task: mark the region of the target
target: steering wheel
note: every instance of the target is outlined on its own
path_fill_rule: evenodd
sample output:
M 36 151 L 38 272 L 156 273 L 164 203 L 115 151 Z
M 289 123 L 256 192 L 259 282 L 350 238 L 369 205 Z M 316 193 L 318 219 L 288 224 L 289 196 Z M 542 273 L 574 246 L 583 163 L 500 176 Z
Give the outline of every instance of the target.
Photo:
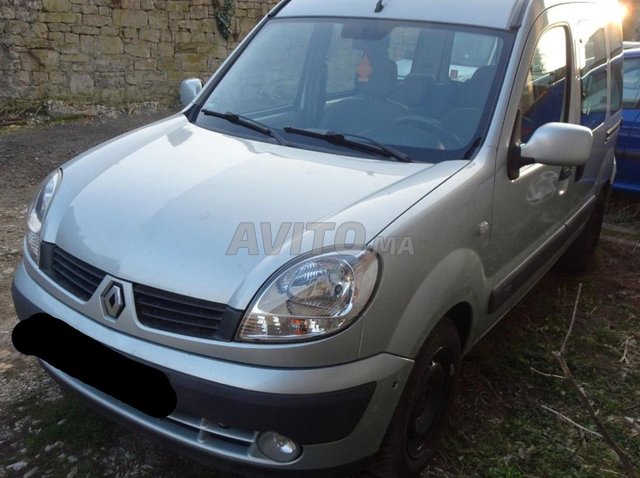
M 406 115 L 397 118 L 394 120 L 394 124 L 399 125 L 404 125 L 413 126 L 423 130 L 438 138 L 445 148 L 446 149 L 459 149 L 464 145 L 457 135 L 450 130 L 442 123 L 438 120 L 417 115 Z

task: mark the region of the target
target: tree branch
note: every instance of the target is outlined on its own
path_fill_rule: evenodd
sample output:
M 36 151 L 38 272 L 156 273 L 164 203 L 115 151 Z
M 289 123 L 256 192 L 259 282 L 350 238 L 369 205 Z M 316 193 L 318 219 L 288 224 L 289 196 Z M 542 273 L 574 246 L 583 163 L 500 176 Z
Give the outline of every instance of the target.
M 627 356 L 628 355 L 628 351 L 629 345 L 632 339 L 632 337 L 628 337 L 625 341 L 623 345 L 624 350 L 623 351 L 623 355 L 621 359 L 619 361 L 620 363 L 629 364 L 629 360 Z
M 576 319 L 578 307 L 581 296 L 582 289 L 583 285 L 580 282 L 578 289 L 577 295 L 575 300 L 574 307 L 571 320 L 570 325 L 560 350 L 559 354 L 564 354 L 566 351 L 566 347 L 569 339 L 573 331 Z
M 533 367 L 530 367 L 531 372 L 538 374 L 542 376 L 550 378 L 554 378 L 562 380 L 565 380 L 565 377 L 560 375 L 553 374 L 540 371 Z
M 545 405 L 540 405 L 543 409 L 548 411 L 556 416 L 562 420 L 570 424 L 587 433 L 595 436 L 599 438 L 603 438 L 603 436 L 599 433 L 589 429 L 581 425 L 562 414 L 550 408 Z
M 573 330 L 576 318 L 582 287 L 580 283 L 577 295 L 570 325 L 568 332 L 562 344 L 560 351 L 552 352 L 560 366 L 566 379 L 575 390 L 583 406 L 588 412 L 594 422 L 599 433 L 603 439 L 611 448 L 615 452 L 622 464 L 629 478 L 640 478 L 640 477 L 634 465 L 627 454 L 615 441 L 611 436 L 591 404 L 587 395 L 583 388 L 579 385 L 569 367 L 564 357 L 567 344 Z

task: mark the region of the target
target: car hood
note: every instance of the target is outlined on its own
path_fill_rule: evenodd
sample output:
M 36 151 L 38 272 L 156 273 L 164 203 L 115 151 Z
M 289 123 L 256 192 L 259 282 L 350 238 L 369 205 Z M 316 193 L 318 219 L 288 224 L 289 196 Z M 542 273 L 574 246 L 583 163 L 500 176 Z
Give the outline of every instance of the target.
M 43 233 L 44 240 L 55 243 L 68 252 L 118 278 L 191 296 L 244 308 L 267 278 L 299 252 L 307 252 L 313 248 L 314 231 L 307 231 L 298 247 L 291 248 L 286 240 L 281 252 L 265 251 L 264 239 L 276 242 L 278 232 L 290 230 L 285 238 L 291 239 L 293 224 L 332 223 L 337 227 L 346 223 L 356 223 L 366 231 L 366 242 L 370 241 L 406 210 L 469 162 L 455 161 L 432 165 L 366 159 L 309 151 L 228 136 L 192 125 L 183 115 L 177 115 L 111 141 L 84 154 L 63 167 L 63 180 L 49 213 Z M 243 239 L 242 245 L 258 245 L 258 252 L 245 247 L 234 253 L 232 243 L 233 237 Z M 333 242 L 333 231 L 329 229 L 323 243 L 327 245 Z

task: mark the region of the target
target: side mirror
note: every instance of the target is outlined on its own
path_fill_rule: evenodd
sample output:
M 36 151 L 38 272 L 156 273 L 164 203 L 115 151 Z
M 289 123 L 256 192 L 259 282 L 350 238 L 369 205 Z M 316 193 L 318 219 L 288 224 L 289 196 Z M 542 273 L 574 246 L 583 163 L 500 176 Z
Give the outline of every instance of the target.
M 198 95 L 203 88 L 203 84 L 201 80 L 196 78 L 190 78 L 182 81 L 179 91 L 180 96 L 180 100 L 183 106 L 189 105 Z
M 590 157 L 593 143 L 593 134 L 590 128 L 578 125 L 556 122 L 544 124 L 538 128 L 528 142 L 523 144 L 519 143 L 520 131 L 519 125 L 521 117 L 518 113 L 518 122 L 514 132 L 509 153 L 508 166 L 508 177 L 513 180 L 518 178 L 520 169 L 526 165 L 537 163 L 553 166 L 568 167 L 583 166 Z
M 523 159 L 530 159 L 537 163 L 562 167 L 583 166 L 591 155 L 593 136 L 591 129 L 578 125 L 563 123 L 547 123 L 538 128 L 528 142 L 521 145 L 521 154 Z

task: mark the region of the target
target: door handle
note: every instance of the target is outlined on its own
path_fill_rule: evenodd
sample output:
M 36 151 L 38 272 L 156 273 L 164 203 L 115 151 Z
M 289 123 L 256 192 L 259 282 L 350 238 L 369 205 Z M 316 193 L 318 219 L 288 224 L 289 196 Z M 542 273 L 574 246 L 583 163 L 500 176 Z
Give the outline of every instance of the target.
M 608 142 L 611 138 L 620 128 L 622 124 L 622 119 L 619 119 L 617 123 L 611 128 L 606 131 L 606 139 L 604 139 Z

